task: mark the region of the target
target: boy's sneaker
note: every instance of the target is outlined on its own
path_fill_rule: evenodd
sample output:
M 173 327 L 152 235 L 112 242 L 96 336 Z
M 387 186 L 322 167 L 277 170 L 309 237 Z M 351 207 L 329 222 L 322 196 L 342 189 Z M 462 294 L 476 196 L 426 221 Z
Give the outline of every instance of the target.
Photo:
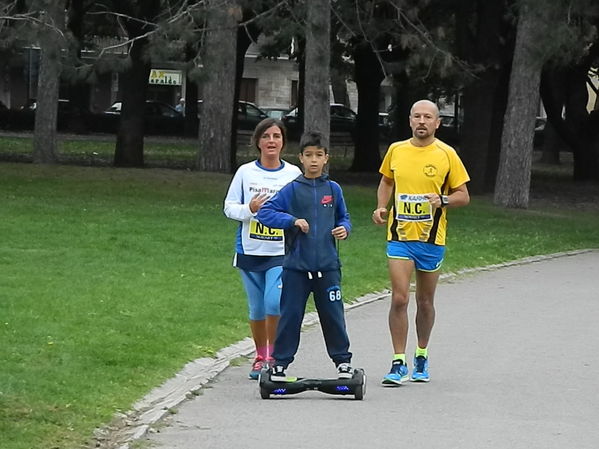
M 248 376 L 249 379 L 253 380 L 257 380 L 259 376 L 262 369 L 263 369 L 265 360 L 260 356 L 257 356 L 253 361 L 251 370 Z
M 353 377 L 353 370 L 350 364 L 348 363 L 340 363 L 337 367 L 338 378 L 341 379 L 349 379 Z
M 286 368 L 280 365 L 274 365 L 271 369 L 271 373 L 270 377 L 271 381 L 276 382 L 287 382 L 288 380 L 285 371 Z
M 418 382 L 428 382 L 430 379 L 428 368 L 428 358 L 423 356 L 414 356 L 414 362 L 413 371 L 411 377 L 411 381 Z
M 385 375 L 382 381 L 382 384 L 387 385 L 401 385 L 403 381 L 408 379 L 408 369 L 402 360 L 393 360 L 389 374 Z

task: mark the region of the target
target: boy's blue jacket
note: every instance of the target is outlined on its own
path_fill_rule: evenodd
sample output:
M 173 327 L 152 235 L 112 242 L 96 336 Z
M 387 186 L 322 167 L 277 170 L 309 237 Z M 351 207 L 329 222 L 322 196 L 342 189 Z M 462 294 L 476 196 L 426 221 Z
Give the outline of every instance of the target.
M 332 229 L 339 226 L 344 226 L 349 234 L 351 230 L 351 224 L 341 188 L 337 183 L 329 180 L 327 174 L 313 180 L 301 175 L 285 186 L 260 208 L 256 217 L 258 221 L 269 227 L 274 228 L 285 229 L 285 255 L 283 268 L 309 272 L 338 270 L 341 265 L 339 259 L 335 240 L 331 233 Z M 301 218 L 305 219 L 309 224 L 309 231 L 306 235 L 298 227 L 294 226 L 295 221 Z

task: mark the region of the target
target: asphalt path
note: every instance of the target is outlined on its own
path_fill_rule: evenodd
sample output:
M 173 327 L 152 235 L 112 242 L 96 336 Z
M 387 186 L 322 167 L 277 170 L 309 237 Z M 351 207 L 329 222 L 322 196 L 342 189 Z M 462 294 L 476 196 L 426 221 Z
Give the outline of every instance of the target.
M 429 351 L 431 383 L 406 383 L 399 387 L 384 387 L 379 382 L 389 368 L 392 352 L 387 326 L 388 298 L 351 309 L 346 313 L 354 367 L 364 367 L 368 377 L 364 400 L 309 391 L 291 396 L 261 400 L 256 382 L 248 380 L 249 362 L 225 369 L 193 399 L 183 402 L 172 415 L 156 425 L 142 438 L 150 447 L 175 449 L 266 448 L 377 448 L 400 447 L 412 448 L 493 449 L 596 449 L 599 445 L 599 250 L 466 274 L 440 282 L 436 297 L 437 319 Z M 320 328 L 317 324 L 304 331 L 296 361 L 290 366 L 289 374 L 310 377 L 330 377 L 335 375 L 334 366 L 327 357 Z M 407 353 L 413 353 L 415 342 L 412 318 Z

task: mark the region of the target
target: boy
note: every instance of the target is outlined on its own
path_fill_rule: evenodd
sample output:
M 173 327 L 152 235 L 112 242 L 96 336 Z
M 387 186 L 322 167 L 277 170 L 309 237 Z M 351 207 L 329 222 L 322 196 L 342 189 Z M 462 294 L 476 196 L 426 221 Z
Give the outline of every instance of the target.
M 299 159 L 304 168 L 304 173 L 284 187 L 260 209 L 256 218 L 264 225 L 274 228 L 284 229 L 286 248 L 282 275 L 281 314 L 273 354 L 274 361 L 271 370 L 271 381 L 288 381 L 294 379 L 286 377 L 285 370 L 293 360 L 299 345 L 301 326 L 309 293 L 313 293 L 328 353 L 337 368 L 338 378 L 352 378 L 353 372 L 350 364 L 352 355 L 349 351 L 349 340 L 346 329 L 340 283 L 341 277 L 340 264 L 335 240 L 345 240 L 352 228 L 340 185 L 328 179 L 323 170 L 328 160 L 328 150 L 323 144 L 323 134 L 308 131 L 301 138 Z

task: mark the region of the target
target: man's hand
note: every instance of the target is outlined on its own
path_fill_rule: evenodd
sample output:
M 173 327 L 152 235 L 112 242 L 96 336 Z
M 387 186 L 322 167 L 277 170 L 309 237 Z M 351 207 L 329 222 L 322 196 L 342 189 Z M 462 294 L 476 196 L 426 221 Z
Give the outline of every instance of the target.
M 378 208 L 373 211 L 372 218 L 373 222 L 378 225 L 382 225 L 386 223 L 387 219 L 387 216 L 388 212 L 386 208 Z
M 338 240 L 343 240 L 347 238 L 348 234 L 346 228 L 343 226 L 339 226 L 335 228 L 333 228 L 331 232 L 334 238 Z
M 441 201 L 441 197 L 439 194 L 435 193 L 428 193 L 430 194 L 425 194 L 424 196 L 434 208 L 438 208 L 442 207 Z
M 309 232 L 309 223 L 304 219 L 297 219 L 294 224 L 294 225 L 298 227 L 302 232 L 307 233 Z
M 266 193 L 261 193 L 253 196 L 249 204 L 250 211 L 255 214 L 269 198 L 269 195 Z

